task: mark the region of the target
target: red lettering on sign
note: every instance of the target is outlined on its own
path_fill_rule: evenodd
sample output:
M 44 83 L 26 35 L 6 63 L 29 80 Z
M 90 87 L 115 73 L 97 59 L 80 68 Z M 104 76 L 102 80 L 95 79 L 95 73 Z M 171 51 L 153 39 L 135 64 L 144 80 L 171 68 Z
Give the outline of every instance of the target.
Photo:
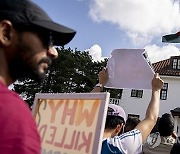
M 51 111 L 52 115 L 51 113 L 51 118 L 50 122 L 53 123 L 55 121 L 56 113 L 63 103 L 63 100 L 59 100 L 59 102 L 55 105 L 54 101 L 52 100 L 50 100 L 48 104 L 49 104 Z
M 53 144 L 56 132 L 57 128 L 58 127 L 52 126 L 50 126 L 50 128 L 52 131 L 52 133 L 50 135 L 51 139 L 48 141 L 49 140 L 44 141 L 48 144 Z
M 76 114 L 76 118 L 75 125 L 78 126 L 81 124 L 84 119 L 86 119 L 86 126 L 89 127 L 91 126 L 94 120 L 94 118 L 95 116 L 100 103 L 100 102 L 99 100 L 95 100 L 95 102 L 94 102 L 92 107 L 90 111 L 87 110 L 89 109 L 84 109 L 83 111 L 84 104 L 84 100 L 80 100 L 77 110 Z
M 47 125 L 43 125 L 39 128 L 39 132 L 41 135 L 41 141 L 43 142 L 45 134 L 47 129 Z
M 82 131 L 82 132 L 74 130 L 72 134 L 71 132 L 72 132 L 71 128 L 65 128 L 64 131 L 61 132 L 62 136 L 57 137 L 57 132 L 58 130 L 56 126 L 51 126 L 47 127 L 47 125 L 42 125 L 39 130 L 43 136 L 41 137 L 43 138 L 42 143 L 44 139 L 44 136 L 46 136 L 46 139 L 44 143 L 52 145 L 57 148 L 62 148 L 71 150 L 86 151 L 84 152 L 89 153 L 90 148 L 92 145 L 92 140 L 93 134 L 92 132 L 88 132 Z M 71 135 L 71 136 L 66 134 L 69 134 L 70 131 Z M 48 135 L 46 134 L 47 135 L 44 134 L 48 132 Z M 59 138 L 59 143 L 58 141 Z
M 64 148 L 69 149 L 73 149 L 74 141 L 75 141 L 76 131 L 74 131 L 71 139 L 71 143 L 68 145 L 69 144 L 65 144 Z
M 68 108 L 69 106 L 69 100 L 66 100 L 64 108 L 62 117 L 61 124 L 65 124 L 66 118 L 68 116 L 70 116 L 70 119 L 69 124 L 72 125 L 74 124 L 75 114 L 76 114 L 76 110 L 78 103 L 78 101 L 76 100 L 74 100 L 73 107 L 72 108 Z
M 57 143 L 59 142 L 55 142 L 54 145 L 54 146 L 58 147 L 62 147 L 64 144 L 67 132 L 67 128 L 66 127 L 63 133 L 62 131 L 63 136 L 61 142 Z
M 80 134 L 79 130 L 77 133 L 77 136 L 75 142 L 74 149 L 77 149 L 79 140 Z
M 83 130 L 82 135 L 83 143 L 78 146 L 78 150 L 80 151 L 84 146 L 86 148 L 86 152 L 89 153 L 89 151 L 91 143 L 92 136 L 92 132 L 91 131 L 86 139 L 85 133 Z

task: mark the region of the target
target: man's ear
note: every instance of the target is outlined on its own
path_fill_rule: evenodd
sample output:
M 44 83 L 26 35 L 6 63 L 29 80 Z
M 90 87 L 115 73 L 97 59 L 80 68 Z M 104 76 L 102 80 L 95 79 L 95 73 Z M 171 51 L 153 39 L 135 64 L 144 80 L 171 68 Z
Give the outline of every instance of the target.
M 14 30 L 13 26 L 11 22 L 7 20 L 4 20 L 0 21 L 0 44 L 4 46 L 7 46 L 11 43 Z
M 120 133 L 123 128 L 123 122 L 122 124 L 118 124 L 115 129 L 117 135 Z

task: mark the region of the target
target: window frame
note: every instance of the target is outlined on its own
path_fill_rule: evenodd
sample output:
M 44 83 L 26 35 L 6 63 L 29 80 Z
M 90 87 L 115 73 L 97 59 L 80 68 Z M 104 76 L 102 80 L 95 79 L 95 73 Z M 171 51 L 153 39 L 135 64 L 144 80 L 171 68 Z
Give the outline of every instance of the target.
M 131 118 L 135 118 L 140 119 L 140 115 L 134 114 L 128 114 L 128 119 L 130 117 Z
M 180 70 L 180 59 L 178 58 L 173 58 L 172 63 L 172 69 L 175 69 Z
M 143 96 L 143 90 L 133 89 L 131 91 L 131 97 L 133 97 L 142 98 Z
M 172 62 L 172 68 L 175 69 L 177 68 L 177 58 L 174 58 Z
M 160 99 L 163 100 L 167 100 L 168 87 L 168 83 L 164 83 L 162 89 L 161 87 L 160 95 Z

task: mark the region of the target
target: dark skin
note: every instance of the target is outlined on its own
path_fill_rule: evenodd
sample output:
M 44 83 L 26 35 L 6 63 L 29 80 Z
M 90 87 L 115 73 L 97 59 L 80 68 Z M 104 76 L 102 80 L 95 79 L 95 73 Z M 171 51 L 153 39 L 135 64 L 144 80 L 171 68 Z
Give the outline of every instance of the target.
M 30 31 L 24 31 L 20 33 L 14 28 L 11 22 L 7 20 L 2 20 L 4 21 L 0 21 L 0 80 L 7 86 L 9 85 L 19 78 L 24 77 L 31 77 L 36 79 L 42 78 L 45 74 L 47 68 L 50 63 L 51 59 L 59 57 L 58 56 L 58 54 L 56 50 L 53 46 L 49 46 L 47 49 L 47 42 L 46 45 L 43 41 L 42 37 L 40 37 L 40 32 Z

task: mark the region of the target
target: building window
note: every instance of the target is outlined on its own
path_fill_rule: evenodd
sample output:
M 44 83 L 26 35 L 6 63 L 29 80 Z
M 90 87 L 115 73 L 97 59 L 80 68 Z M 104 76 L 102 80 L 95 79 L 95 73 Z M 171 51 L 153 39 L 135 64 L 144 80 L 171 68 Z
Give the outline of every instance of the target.
M 142 98 L 143 94 L 143 90 L 135 90 L 134 88 L 131 92 L 131 97 L 135 97 Z
M 177 68 L 178 69 L 180 69 L 180 59 L 178 59 Z
M 172 68 L 175 69 L 180 69 L 180 59 L 173 59 Z
M 162 100 L 166 100 L 167 98 L 167 93 L 168 87 L 168 83 L 164 83 L 160 93 L 160 99 Z
M 172 65 L 173 69 L 176 69 L 177 65 L 177 59 L 173 59 L 173 67 Z
M 139 119 L 140 117 L 140 115 L 132 114 L 128 114 L 128 118 L 135 118 Z

